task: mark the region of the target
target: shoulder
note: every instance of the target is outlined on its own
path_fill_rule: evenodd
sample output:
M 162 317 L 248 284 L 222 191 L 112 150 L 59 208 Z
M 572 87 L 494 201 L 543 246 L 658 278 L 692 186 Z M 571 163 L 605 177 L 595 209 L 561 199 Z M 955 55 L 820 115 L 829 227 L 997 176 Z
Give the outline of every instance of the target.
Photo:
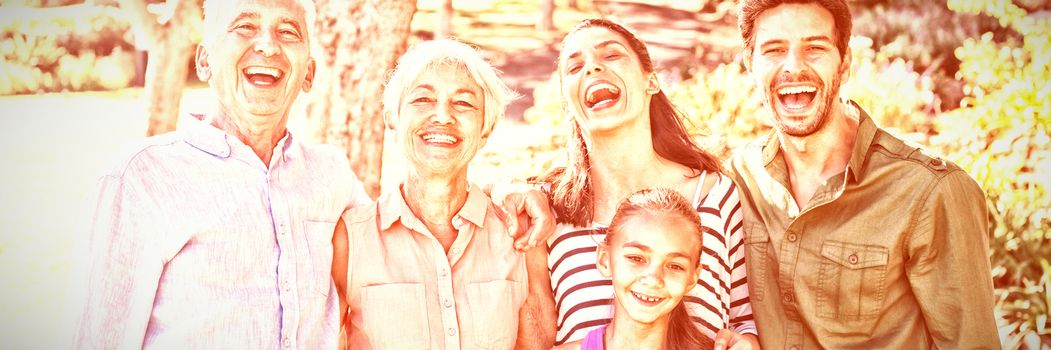
M 106 157 L 102 165 L 100 175 L 120 179 L 129 174 L 153 166 L 161 165 L 174 159 L 171 155 L 173 150 L 182 147 L 190 147 L 184 141 L 183 133 L 176 131 L 145 138 L 130 144 L 126 144 L 117 151 Z
M 377 202 L 373 202 L 366 205 L 362 205 L 347 209 L 343 213 L 341 217 L 350 233 L 356 232 L 360 232 L 362 227 L 375 226 L 375 223 L 378 219 Z
M 914 172 L 918 175 L 927 175 L 935 179 L 940 178 L 955 172 L 964 172 L 959 166 L 952 162 L 935 155 L 918 145 L 907 142 L 882 129 L 878 129 L 869 152 L 869 157 L 882 156 L 883 159 L 876 159 L 879 163 L 875 166 L 893 164 L 899 166 L 904 166 L 905 170 Z

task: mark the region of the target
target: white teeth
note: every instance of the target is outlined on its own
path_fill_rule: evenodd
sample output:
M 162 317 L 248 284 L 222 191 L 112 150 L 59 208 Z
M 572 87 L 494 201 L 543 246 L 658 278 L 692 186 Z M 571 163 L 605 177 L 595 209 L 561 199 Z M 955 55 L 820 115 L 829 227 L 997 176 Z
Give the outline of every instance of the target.
M 589 96 L 593 95 L 597 91 L 604 89 L 609 89 L 612 93 L 617 94 L 620 90 L 615 86 L 608 83 L 599 83 L 588 88 L 587 92 L 586 92 Z
M 440 143 L 449 144 L 453 144 L 457 142 L 457 138 L 453 136 L 444 134 L 427 134 L 422 137 L 427 142 Z
M 281 77 L 281 71 L 275 68 L 254 66 L 252 66 L 245 69 L 245 74 L 252 75 L 260 74 L 261 75 L 268 75 L 276 79 Z
M 778 90 L 778 94 L 783 95 L 790 94 L 807 93 L 811 93 L 816 92 L 816 88 L 812 86 L 793 86 L 791 87 L 785 87 Z
M 647 296 L 636 292 L 632 292 L 633 295 L 638 298 L 645 301 L 650 302 L 657 302 L 663 299 L 661 298 L 656 298 Z

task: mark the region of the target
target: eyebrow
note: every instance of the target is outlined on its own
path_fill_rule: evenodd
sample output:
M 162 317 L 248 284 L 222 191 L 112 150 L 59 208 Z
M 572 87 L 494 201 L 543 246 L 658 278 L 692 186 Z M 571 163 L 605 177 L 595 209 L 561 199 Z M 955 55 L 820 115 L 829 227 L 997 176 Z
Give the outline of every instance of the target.
M 411 91 L 419 90 L 420 89 L 424 89 L 432 92 L 436 90 L 434 86 L 430 84 L 421 84 L 412 88 Z M 478 96 L 471 90 L 466 88 L 462 88 L 455 91 L 454 94 L 461 94 L 465 93 L 470 95 L 474 97 Z
M 623 245 L 623 247 L 628 248 L 635 248 L 641 250 L 645 252 L 651 252 L 652 249 L 645 245 L 640 243 L 634 242 L 628 242 Z M 687 259 L 691 259 L 688 255 L 678 252 L 672 252 L 668 254 L 669 256 L 686 258 Z
M 242 12 L 229 23 L 232 25 L 242 20 L 247 19 L 255 19 L 259 18 L 259 14 L 257 12 L 253 11 L 245 11 L 247 12 Z
M 614 40 L 610 39 L 612 40 L 607 40 L 600 43 L 594 46 L 595 49 L 599 49 L 615 44 L 620 45 L 619 41 Z M 567 57 L 567 60 L 575 58 L 580 56 L 582 53 L 578 51 L 571 54 Z

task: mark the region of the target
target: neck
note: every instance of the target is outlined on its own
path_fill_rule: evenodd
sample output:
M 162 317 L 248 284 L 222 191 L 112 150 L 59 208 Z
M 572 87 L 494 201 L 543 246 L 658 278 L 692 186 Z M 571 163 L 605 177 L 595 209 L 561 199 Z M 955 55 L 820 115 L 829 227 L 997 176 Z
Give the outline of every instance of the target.
M 669 317 L 665 315 L 649 324 L 638 322 L 628 317 L 619 317 L 615 315 L 613 320 L 605 332 L 604 339 L 606 349 L 660 349 L 664 348 L 667 335 Z
M 837 101 L 831 111 L 825 126 L 814 133 L 803 137 L 797 137 L 778 132 L 784 154 L 789 170 L 793 176 L 818 176 L 824 179 L 844 171 L 851 157 L 859 121 L 855 108 Z
M 420 176 L 420 174 L 410 174 L 403 185 L 401 190 L 404 198 L 410 209 L 428 228 L 435 235 L 445 232 L 451 227 L 452 219 L 460 210 L 466 201 L 468 184 L 466 180 L 466 173 L 451 176 Z
M 650 132 L 649 114 L 634 119 L 637 123 L 599 134 L 585 135 L 591 166 L 589 173 L 592 182 L 594 197 L 595 222 L 607 222 L 621 199 L 641 189 L 659 186 L 668 187 L 683 181 L 690 171 L 684 166 L 663 158 L 654 151 L 652 136 Z
M 288 114 L 287 112 L 279 117 L 249 116 L 245 117 L 237 116 L 220 106 L 210 116 L 210 124 L 237 138 L 243 143 L 251 148 L 264 164 L 269 167 L 274 150 L 278 143 L 284 136 L 286 132 L 285 126 Z

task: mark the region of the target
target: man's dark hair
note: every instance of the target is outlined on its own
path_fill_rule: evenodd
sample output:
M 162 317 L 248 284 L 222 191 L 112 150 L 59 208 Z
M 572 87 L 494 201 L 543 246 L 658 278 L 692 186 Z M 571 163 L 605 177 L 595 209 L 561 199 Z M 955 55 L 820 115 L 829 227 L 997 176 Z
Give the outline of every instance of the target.
M 834 18 L 834 42 L 842 59 L 846 53 L 852 30 L 852 22 L 850 10 L 845 0 L 742 0 L 738 10 L 738 24 L 745 46 L 746 57 L 750 57 L 755 45 L 754 26 L 756 18 L 765 11 L 783 4 L 807 4 L 814 3 L 828 10 Z

